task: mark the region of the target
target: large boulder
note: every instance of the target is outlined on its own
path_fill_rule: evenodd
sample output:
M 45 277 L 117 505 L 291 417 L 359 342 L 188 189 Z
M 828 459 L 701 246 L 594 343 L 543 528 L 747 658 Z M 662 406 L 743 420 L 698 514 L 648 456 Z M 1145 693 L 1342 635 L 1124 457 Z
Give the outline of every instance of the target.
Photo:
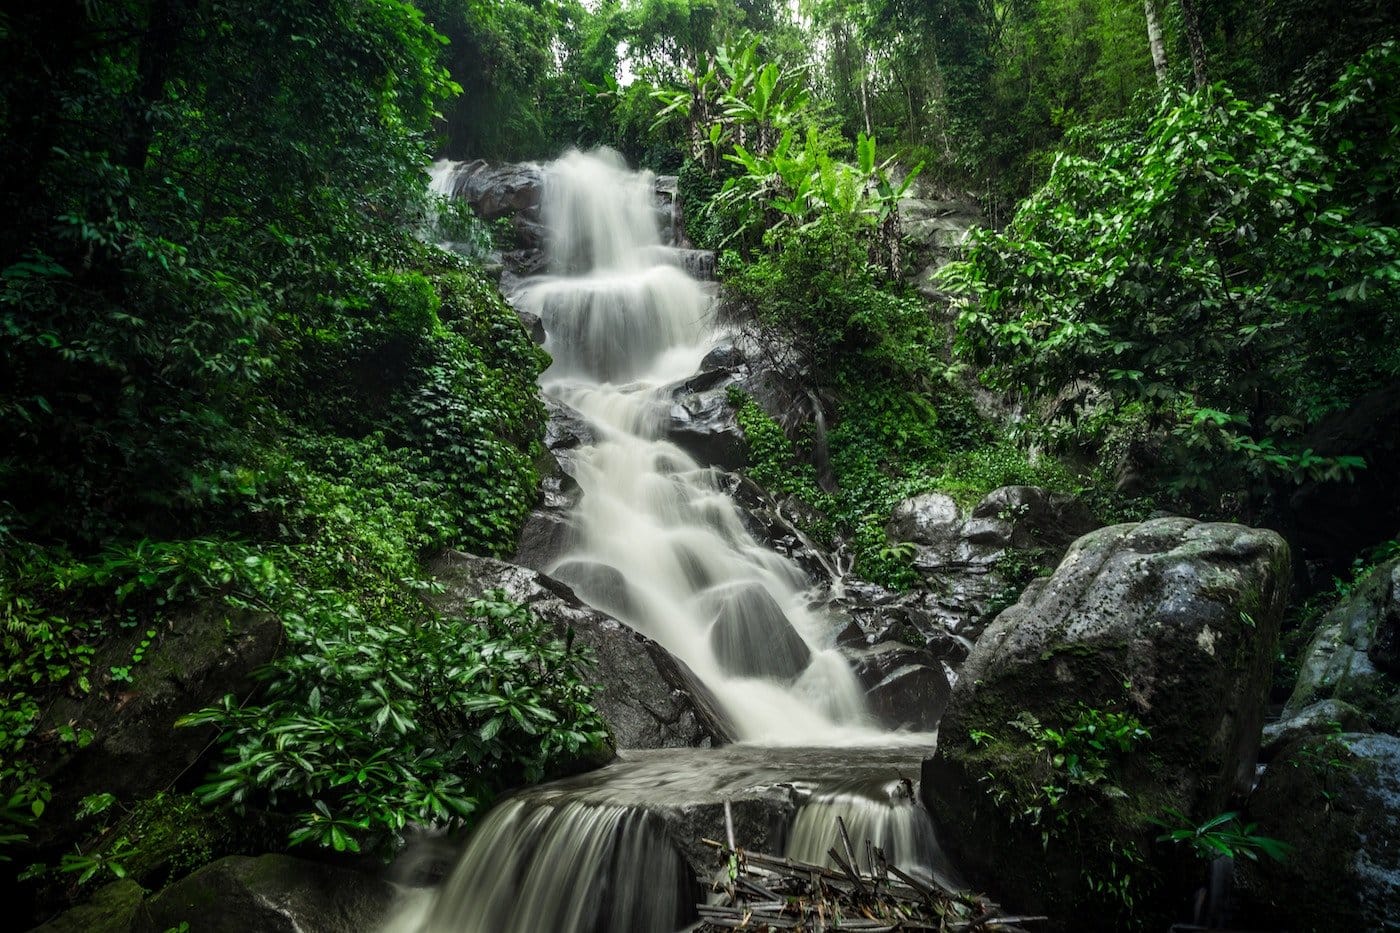
M 1247 791 L 1252 781 L 1277 637 L 1290 579 L 1289 548 L 1276 533 L 1235 525 L 1167 518 L 1100 529 L 1074 542 L 1049 580 L 1037 581 L 984 632 L 964 664 L 940 727 L 939 749 L 924 765 L 922 792 L 954 856 L 975 883 L 995 888 L 1017 909 L 1083 919 L 1091 928 L 1113 927 L 1120 919 L 1105 901 L 1105 885 L 1147 854 L 1160 830 L 1150 821 L 1170 808 L 1206 818 L 1223 811 L 1232 795 Z M 1179 877 L 1169 875 L 1160 895 L 1170 899 Z M 1150 914 L 1154 907 L 1140 902 L 1132 909 Z M 1133 718 L 1151 735 L 1135 734 Z
M 253 858 L 232 855 L 210 864 L 148 899 L 132 933 L 164 933 L 187 922 L 192 933 L 370 933 L 379 929 L 394 900 L 395 892 L 391 884 L 368 874 L 282 855 L 271 854 Z
M 1318 701 L 1336 698 L 1360 708 L 1374 728 L 1393 732 L 1400 728 L 1400 558 L 1378 566 L 1344 599 L 1324 617 L 1302 657 L 1297 683 L 1285 707 L 1285 716 L 1292 716 Z
M 601 689 L 594 702 L 612 730 L 619 748 L 647 748 L 712 745 L 728 741 L 731 736 L 718 702 L 688 668 L 659 645 L 619 621 L 584 604 L 568 586 L 541 573 L 501 561 L 450 552 L 432 563 L 428 569 L 445 588 L 435 599 L 443 610 L 459 606 L 489 590 L 502 590 L 511 599 L 526 605 L 563 635 L 571 629 L 577 643 L 589 648 L 597 662 L 591 673 Z
M 478 215 L 489 221 L 512 214 L 538 212 L 543 190 L 543 174 L 539 166 L 531 164 L 513 164 L 491 165 L 481 161 L 460 165 L 453 175 L 451 196 L 467 200 Z
M 1281 840 L 1293 849 L 1284 860 L 1237 861 L 1236 872 L 1242 903 L 1239 917 L 1241 926 L 1302 931 L 1375 931 L 1400 929 L 1400 738 L 1391 735 L 1346 733 L 1300 740 L 1285 748 L 1268 768 L 1248 805 L 1248 820 L 1257 824 L 1257 833 Z
M 722 669 L 733 676 L 768 678 L 781 681 L 792 681 L 805 670 L 811 659 L 810 650 L 768 590 L 758 583 L 739 582 L 717 586 L 702 596 L 703 605 L 715 617 L 710 633 L 711 647 Z
M 734 470 L 743 466 L 749 457 L 747 440 L 737 421 L 735 411 L 728 398 L 728 387 L 739 379 L 731 370 L 715 369 L 697 374 L 668 387 L 670 402 L 668 410 L 667 437 L 702 465 Z
M 870 710 L 881 724 L 887 728 L 929 731 L 936 728 L 949 700 L 951 689 L 948 676 L 940 660 L 927 651 L 896 642 L 884 642 L 865 648 L 848 648 L 843 651 L 857 678 L 865 689 Z

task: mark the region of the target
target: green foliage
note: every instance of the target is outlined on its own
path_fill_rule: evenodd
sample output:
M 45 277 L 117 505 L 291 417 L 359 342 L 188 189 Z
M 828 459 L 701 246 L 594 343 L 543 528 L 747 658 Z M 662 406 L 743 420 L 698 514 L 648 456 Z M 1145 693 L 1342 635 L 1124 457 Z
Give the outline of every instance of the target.
M 1168 807 L 1165 815 L 1171 819 L 1160 818 L 1153 820 L 1166 831 L 1157 840 L 1179 843 L 1189 843 L 1195 856 L 1209 862 L 1217 857 L 1244 858 L 1257 862 L 1260 851 L 1276 861 L 1283 861 L 1291 848 L 1279 840 L 1257 834 L 1257 824 L 1241 822 L 1239 812 L 1224 812 L 1197 825 L 1177 810 Z
M 561 761 L 579 758 L 606 741 L 606 726 L 589 705 L 592 689 L 583 684 L 582 656 L 570 644 L 562 643 L 525 609 L 496 597 L 474 602 L 466 619 L 435 615 L 364 618 L 333 600 L 313 599 L 302 613 L 287 615 L 288 652 L 269 670 L 268 700 L 259 707 L 242 708 L 229 696 L 222 706 L 186 716 L 181 725 L 218 725 L 231 753 L 200 792 L 205 801 L 267 804 L 296 815 L 290 842 L 392 855 L 409 824 L 460 824 L 487 805 L 497 791 L 521 781 L 537 781 Z
M 1400 285 L 1400 232 L 1375 217 L 1357 187 L 1378 170 L 1353 161 L 1348 147 L 1334 139 L 1336 102 L 1291 118 L 1276 100 L 1256 107 L 1215 86 L 1200 93 L 1168 97 L 1139 135 L 1107 142 L 1093 158 L 1063 156 L 1046 186 L 1025 202 L 1009 231 L 979 233 L 967 259 L 944 272 L 944 282 L 971 297 L 959 316 L 960 349 L 991 366 L 999 385 L 1052 394 L 1075 379 L 1093 379 L 1119 404 L 1141 403 L 1151 421 L 1171 432 L 1177 486 L 1205 491 L 1233 475 L 1260 488 L 1281 478 L 1339 480 L 1363 465 L 1357 457 L 1319 455 L 1296 442 L 1303 429 L 1317 418 L 1400 371 L 1394 304 Z M 1393 95 L 1397 47 L 1385 44 L 1355 67 L 1371 81 L 1338 98 L 1364 110 Z M 1391 185 L 1400 174 L 1400 160 L 1379 170 Z M 1347 77 L 1334 88 L 1339 96 L 1355 83 Z

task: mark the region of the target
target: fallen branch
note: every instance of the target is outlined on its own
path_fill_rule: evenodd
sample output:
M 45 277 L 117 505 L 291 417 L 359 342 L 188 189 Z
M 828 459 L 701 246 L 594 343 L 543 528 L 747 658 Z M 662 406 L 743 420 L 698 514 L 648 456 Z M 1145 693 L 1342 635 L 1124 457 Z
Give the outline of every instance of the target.
M 917 879 L 889 862 L 883 850 L 865 842 L 869 873 L 862 872 L 843 820 L 837 819 L 842 853 L 834 847 L 829 854 L 837 869 L 774 855 L 750 853 L 736 847 L 732 835 L 727 844 L 705 838 L 703 844 L 722 851 L 728 870 L 715 886 L 718 902 L 696 906 L 701 921 L 691 929 L 703 933 L 726 930 L 817 933 L 1015 933 L 1024 925 L 1046 921 L 1043 916 L 1006 916 L 986 898 L 947 889 L 932 879 Z

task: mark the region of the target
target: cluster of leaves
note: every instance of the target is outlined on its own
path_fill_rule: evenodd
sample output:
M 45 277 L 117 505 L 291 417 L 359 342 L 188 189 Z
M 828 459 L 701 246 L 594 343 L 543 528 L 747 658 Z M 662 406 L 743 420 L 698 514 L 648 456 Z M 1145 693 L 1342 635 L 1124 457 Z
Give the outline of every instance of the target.
M 1315 419 L 1400 372 L 1395 305 L 1400 286 L 1400 233 L 1375 197 L 1394 190 L 1400 169 L 1394 145 L 1374 124 L 1392 112 L 1400 75 L 1400 46 L 1386 42 L 1357 62 L 1332 89 L 1332 98 L 1291 117 L 1280 100 L 1251 105 L 1220 86 L 1168 97 L 1139 133 L 1107 142 L 1093 157 L 1063 156 L 1045 187 L 1024 203 L 1008 231 L 979 233 L 966 261 L 947 268 L 944 283 L 970 297 L 959 316 L 960 350 L 987 365 L 1000 385 L 1051 395 L 1076 379 L 1096 382 L 1119 404 L 1140 403 L 1151 423 L 1170 435 L 1176 487 L 1206 491 L 1225 479 L 1257 489 L 1282 480 L 1340 479 L 1363 464 L 1353 456 L 1321 456 L 1297 441 Z
M 287 616 L 288 651 L 268 672 L 267 699 L 259 706 L 242 708 L 232 696 L 223 705 L 186 716 L 180 724 L 219 726 L 230 754 L 199 793 L 205 801 L 269 806 L 295 814 L 292 844 L 313 843 L 344 851 L 396 852 L 409 825 L 460 824 L 485 807 L 501 788 L 539 780 L 552 768 L 594 752 L 607 741 L 606 725 L 589 704 L 593 690 L 582 681 L 584 657 L 570 642 L 562 642 L 526 609 L 496 596 L 472 602 L 464 619 L 425 612 L 418 617 L 369 618 L 319 593 L 302 612 Z
M 1101 841 L 1093 846 L 1081 842 L 1084 851 L 1095 852 L 1094 862 L 1081 865 L 1081 879 L 1095 899 L 1120 912 L 1126 922 L 1135 916 L 1138 904 L 1150 884 L 1142 872 L 1146 861 L 1135 840 L 1115 837 L 1105 807 L 1128 802 L 1126 792 L 1117 785 L 1127 761 L 1152 737 L 1139 719 L 1130 713 L 1089 707 L 1081 703 L 1062 727 L 1047 726 L 1026 710 L 1005 723 L 1011 732 L 1000 736 L 974 729 L 968 736 L 989 769 L 979 778 L 987 793 L 1012 822 L 1022 821 L 1040 830 L 1042 844 L 1047 850 L 1058 837 L 1097 835 Z
M 1062 728 L 1047 727 L 1031 714 L 1024 711 L 1006 724 L 1027 737 L 1043 768 L 1034 769 L 1034 778 L 1039 782 L 1034 787 L 1010 788 L 992 778 L 991 792 L 1002 801 L 1011 801 L 1011 794 L 1018 794 L 1014 802 L 1021 808 L 1014 816 L 1027 819 L 1035 826 L 1067 826 L 1072 818 L 1072 807 L 1066 803 L 1071 794 L 1082 800 L 1091 791 L 1110 797 L 1122 796 L 1123 792 L 1112 783 L 1119 763 L 1152 736 L 1136 717 L 1128 713 L 1107 711 L 1081 705 L 1072 721 Z M 994 738 L 986 732 L 972 732 L 973 744 L 980 744 Z M 1047 838 L 1052 829 L 1045 828 Z
M 858 371 L 838 375 L 835 421 L 827 439 L 834 490 L 822 489 L 813 463 L 816 438 L 808 434 L 794 440 L 752 400 L 736 396 L 737 416 L 749 444 L 749 474 L 755 481 L 778 496 L 793 496 L 814 509 L 817 517 L 803 531 L 828 545 L 844 544 L 854 558 L 855 571 L 864 578 L 895 589 L 906 589 L 918 583 L 913 547 L 890 543 L 885 529 L 894 507 L 903 499 L 929 491 L 945 491 L 969 507 L 994 488 L 1006 485 L 1038 485 L 1063 489 L 1072 488 L 1072 477 L 1050 457 L 1032 463 L 1013 445 L 992 439 L 968 409 L 967 401 L 949 386 L 933 397 L 901 386 L 896 380 L 874 386 Z
M 1279 840 L 1258 834 L 1256 823 L 1242 823 L 1238 812 L 1224 812 L 1197 825 L 1176 809 L 1168 808 L 1164 817 L 1153 820 L 1166 831 L 1157 840 L 1178 843 L 1188 843 L 1196 857 L 1209 862 L 1217 857 L 1244 858 L 1257 862 L 1260 852 L 1278 861 L 1286 859 L 1290 847 Z

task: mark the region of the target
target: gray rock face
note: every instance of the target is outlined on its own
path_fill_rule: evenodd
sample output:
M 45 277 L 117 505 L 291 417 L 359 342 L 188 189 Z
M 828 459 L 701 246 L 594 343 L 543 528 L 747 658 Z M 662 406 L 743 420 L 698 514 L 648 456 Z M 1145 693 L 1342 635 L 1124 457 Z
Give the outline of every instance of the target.
M 889 728 L 929 731 L 936 727 L 952 693 L 947 675 L 940 661 L 929 652 L 896 642 L 883 642 L 868 648 L 848 649 L 845 653 L 857 677 L 865 688 L 870 708 L 881 724 Z
M 429 570 L 446 590 L 434 600 L 446 610 L 493 589 L 503 590 L 510 599 L 523 603 L 562 634 L 572 627 L 577 642 L 589 648 L 597 661 L 591 675 L 602 688 L 595 702 L 621 748 L 648 748 L 713 745 L 728 741 L 731 735 L 716 700 L 688 668 L 659 645 L 619 621 L 582 603 L 567 585 L 530 569 L 496 560 L 450 552 L 430 565 Z
M 133 926 L 134 933 L 163 933 L 187 921 L 190 930 L 208 933 L 371 933 L 379 928 L 395 898 L 391 884 L 367 874 L 272 853 L 255 858 L 230 856 L 205 866 L 147 901 L 142 918 Z
M 940 493 L 927 493 L 904 500 L 896 506 L 886 529 L 888 537 L 894 541 L 907 541 L 938 548 L 951 546 L 961 534 L 964 518 L 961 510 L 951 496 Z
M 1293 714 L 1265 726 L 1259 758 L 1264 761 L 1271 760 L 1283 748 L 1301 739 L 1311 736 L 1326 736 L 1338 731 L 1354 732 L 1365 731 L 1367 723 L 1364 714 L 1352 705 L 1336 699 L 1327 699 L 1315 703 Z
M 1377 567 L 1362 584 L 1325 616 L 1303 656 L 1295 689 L 1286 705 L 1285 716 L 1291 716 L 1321 699 L 1338 698 L 1358 706 L 1374 727 L 1393 732 L 1400 724 L 1400 668 L 1397 664 L 1397 646 L 1400 641 L 1400 558 Z
M 489 220 L 521 212 L 536 212 L 540 204 L 543 188 L 543 174 L 538 166 L 527 164 L 505 164 L 493 166 L 481 161 L 460 166 L 453 180 L 452 197 L 466 199 L 482 218 Z
M 716 615 L 710 633 L 710 642 L 717 659 L 724 670 L 735 676 L 769 678 L 782 681 L 790 681 L 800 675 L 810 661 L 810 650 L 795 630 L 781 608 L 764 587 L 755 583 L 740 582 L 721 586 L 705 595 L 706 606 Z
M 723 369 L 705 371 L 674 384 L 666 390 L 671 400 L 667 414 L 668 420 L 667 437 L 702 465 L 732 470 L 742 467 L 748 460 L 747 440 L 738 424 L 733 406 L 728 402 L 727 389 L 739 379 L 733 372 Z
M 1059 863 L 1097 865 L 1113 841 L 1140 844 L 1146 852 L 1158 832 L 1139 807 L 1113 799 L 1094 801 L 1095 822 L 1042 847 L 1039 830 L 1008 821 L 1008 812 L 1019 812 L 1016 787 L 1006 785 L 1013 799 L 995 805 L 985 774 L 1037 773 L 1042 754 L 1031 740 L 1006 724 L 1027 713 L 1051 729 L 1074 723 L 1084 708 L 1133 713 L 1152 734 L 1142 752 L 1125 761 L 1113 781 L 1130 799 L 1192 813 L 1221 813 L 1232 792 L 1246 792 L 1252 781 L 1278 630 L 1291 576 L 1288 548 L 1276 533 L 1235 525 L 1166 518 L 1100 529 L 1074 542 L 1051 578 L 1027 589 L 1018 603 L 1001 613 L 977 642 L 961 670 L 941 726 L 938 752 L 925 763 L 923 788 L 928 809 L 944 824 L 946 839 L 975 883 L 994 885 L 1018 908 L 1062 913 L 1080 897 L 1078 874 L 1047 876 L 1027 870 L 998 871 L 1000 865 Z
M 920 270 L 914 277 L 914 285 L 927 297 L 941 297 L 942 293 L 933 280 L 933 276 L 955 257 L 973 227 L 985 225 L 986 221 L 979 208 L 969 200 L 910 197 L 899 202 L 899 231 L 915 267 Z
M 577 534 L 568 514 L 577 502 L 579 491 L 569 472 L 571 465 L 570 448 L 560 447 L 554 455 L 558 469 L 542 479 L 538 504 L 529 514 L 522 526 L 512 562 L 540 571 L 554 565 L 576 542 Z
M 1291 856 L 1280 863 L 1263 857 L 1257 862 L 1237 862 L 1237 880 L 1242 886 L 1242 915 L 1250 917 L 1251 926 L 1303 930 L 1396 930 L 1400 916 L 1400 738 L 1390 735 L 1346 733 L 1325 739 L 1315 737 L 1290 743 L 1268 768 L 1249 803 L 1248 818 L 1259 825 L 1258 833 L 1280 839 L 1294 848 Z
M 1073 496 L 1031 486 L 1007 486 L 991 491 L 972 511 L 972 520 L 987 522 L 997 545 L 1022 548 L 1041 547 L 1059 549 L 1099 526 L 1086 506 Z
M 1005 604 L 1010 583 L 998 566 L 1009 551 L 1018 550 L 1039 561 L 1056 557 L 1070 541 L 1098 525 L 1086 507 L 1075 497 L 1032 486 L 1009 486 L 993 490 L 967 514 L 945 493 L 925 493 L 897 504 L 885 529 L 891 540 L 912 542 L 918 547 L 913 561 L 932 596 L 925 598 L 926 610 L 941 621 L 946 628 L 965 638 L 974 638 L 990 618 L 992 607 Z

